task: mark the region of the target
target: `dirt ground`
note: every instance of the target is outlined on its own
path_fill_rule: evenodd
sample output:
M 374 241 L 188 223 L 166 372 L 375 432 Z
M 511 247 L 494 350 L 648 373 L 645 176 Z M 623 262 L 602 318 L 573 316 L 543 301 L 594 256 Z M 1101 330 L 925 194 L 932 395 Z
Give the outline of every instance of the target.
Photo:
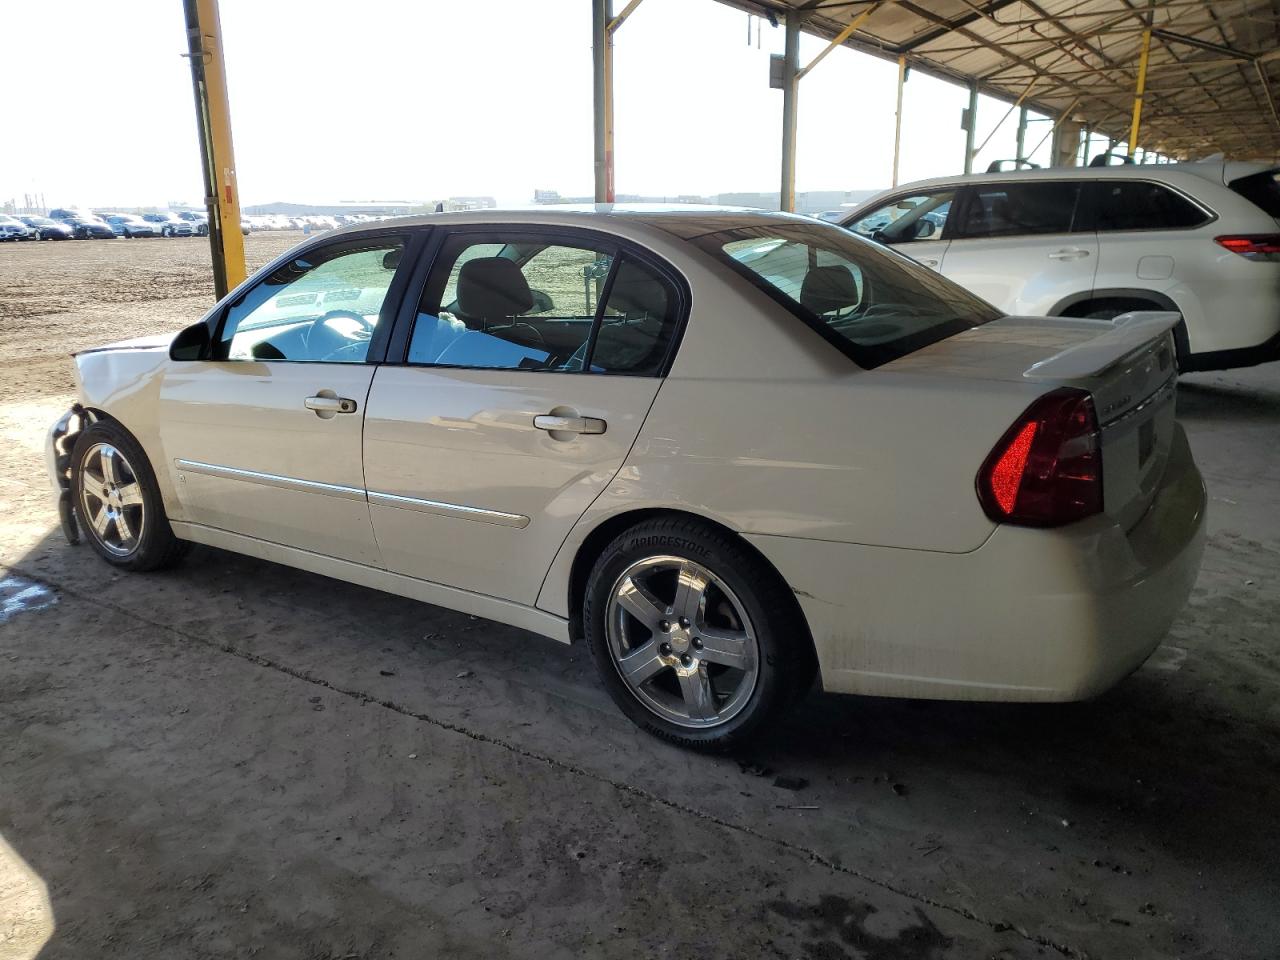
M 1184 379 L 1178 405 L 1211 492 L 1211 538 L 1194 598 L 1152 660 L 1113 691 L 1090 703 L 1056 706 L 915 703 L 815 695 L 748 757 L 688 756 L 634 730 L 599 690 L 586 653 L 492 623 L 202 547 L 177 571 L 123 577 L 58 534 L 42 460 L 43 432 L 71 399 L 70 351 L 197 320 L 212 297 L 203 240 L 0 245 L 0 958 L 150 958 L 756 957 L 816 960 L 1023 957 L 1272 959 L 1280 955 L 1280 588 L 1280 365 Z M 252 235 L 249 258 L 260 264 L 301 235 Z

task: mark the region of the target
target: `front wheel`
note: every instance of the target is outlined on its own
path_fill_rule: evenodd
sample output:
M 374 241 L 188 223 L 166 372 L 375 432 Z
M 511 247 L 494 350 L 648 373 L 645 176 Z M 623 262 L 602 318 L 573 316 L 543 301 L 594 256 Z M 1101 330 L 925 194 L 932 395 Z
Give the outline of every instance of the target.
M 135 439 L 115 421 L 99 420 L 80 433 L 73 450 L 71 482 L 77 516 L 96 552 L 111 565 L 139 572 L 171 567 L 185 554 L 188 544 L 175 536 L 167 519 L 158 485 L 146 455 Z
M 806 687 L 814 674 L 812 645 L 798 605 L 778 575 L 740 540 L 710 525 L 682 517 L 643 521 L 614 540 L 597 560 L 587 584 L 583 614 L 587 639 L 601 679 L 617 705 L 633 721 L 652 733 L 693 750 L 722 750 L 741 745 L 757 734 Z

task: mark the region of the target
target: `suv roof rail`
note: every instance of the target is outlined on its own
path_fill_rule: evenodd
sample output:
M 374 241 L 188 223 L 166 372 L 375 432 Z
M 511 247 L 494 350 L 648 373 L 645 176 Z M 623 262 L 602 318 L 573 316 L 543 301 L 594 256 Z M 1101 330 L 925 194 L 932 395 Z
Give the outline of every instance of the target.
M 1118 159 L 1121 165 L 1133 165 L 1135 162 L 1133 156 L 1109 151 L 1091 159 L 1089 163 L 1089 167 L 1102 167 L 1111 165 L 1112 158 Z
M 986 169 L 986 173 L 996 173 L 1004 171 L 1003 164 L 1012 164 L 1014 169 L 1022 168 L 1033 169 L 1040 169 L 1040 164 L 1035 163 L 1025 159 L 1006 159 L 992 161 Z

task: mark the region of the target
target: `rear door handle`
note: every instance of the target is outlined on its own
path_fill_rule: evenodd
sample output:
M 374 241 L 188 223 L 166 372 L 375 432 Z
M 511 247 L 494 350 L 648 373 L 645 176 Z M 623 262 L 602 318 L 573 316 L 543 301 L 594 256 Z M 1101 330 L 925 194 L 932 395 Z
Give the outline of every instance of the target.
M 335 414 L 350 414 L 356 412 L 357 404 L 355 400 L 339 397 L 318 395 L 305 398 L 303 402 L 306 408 L 315 412 L 322 417 L 326 414 L 331 416 Z
M 534 417 L 533 425 L 538 429 L 554 433 L 560 432 L 565 433 L 598 435 L 606 432 L 607 424 L 605 420 L 592 417 L 576 417 L 547 414 Z
M 1073 260 L 1088 257 L 1090 254 L 1088 250 L 1077 248 L 1064 248 L 1048 254 L 1048 258 L 1058 260 Z

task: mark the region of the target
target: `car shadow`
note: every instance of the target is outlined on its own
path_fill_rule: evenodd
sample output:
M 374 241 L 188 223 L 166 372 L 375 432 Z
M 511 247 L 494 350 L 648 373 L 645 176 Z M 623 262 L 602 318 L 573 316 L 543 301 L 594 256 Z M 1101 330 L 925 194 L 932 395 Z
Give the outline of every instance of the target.
M 1280 391 L 1263 389 L 1256 385 L 1236 384 L 1189 378 L 1208 376 L 1192 374 L 1178 379 L 1177 414 L 1180 419 L 1193 421 L 1228 422 L 1235 424 L 1265 422 L 1280 424 Z

